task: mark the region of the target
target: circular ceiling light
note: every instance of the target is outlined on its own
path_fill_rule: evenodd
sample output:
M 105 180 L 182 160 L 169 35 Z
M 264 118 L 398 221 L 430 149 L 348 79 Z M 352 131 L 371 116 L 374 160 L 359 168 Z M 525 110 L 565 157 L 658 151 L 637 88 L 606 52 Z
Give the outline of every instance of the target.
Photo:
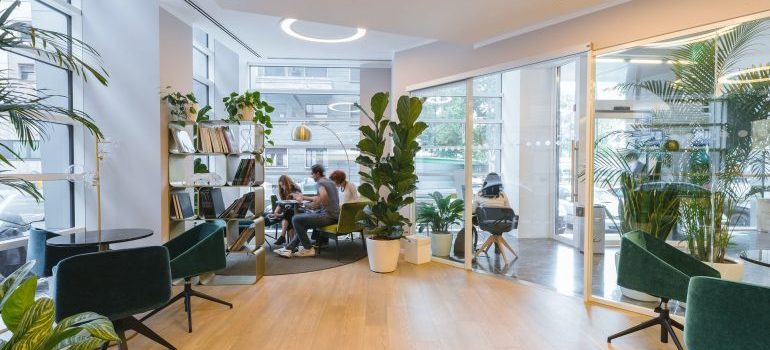
M 363 37 L 367 33 L 366 29 L 362 28 L 356 28 L 356 32 L 352 35 L 347 37 L 339 38 L 320 38 L 308 36 L 299 33 L 295 31 L 291 26 L 299 20 L 292 18 L 285 18 L 280 22 L 280 26 L 283 31 L 289 35 L 295 38 L 308 41 L 322 43 L 341 43 L 354 41 Z
M 336 103 L 329 104 L 328 107 L 330 110 L 345 113 L 351 113 L 356 111 L 353 106 L 353 102 L 334 102 Z M 340 106 L 348 106 L 347 109 L 339 109 Z
M 726 74 L 718 79 L 719 82 L 725 84 L 745 84 L 763 82 L 770 80 L 769 73 L 762 73 L 765 72 L 770 72 L 770 65 L 768 66 L 760 66 L 741 70 Z
M 427 98 L 425 103 L 428 104 L 432 104 L 439 105 L 448 103 L 452 101 L 452 97 L 444 96 L 432 96 L 434 97 L 429 97 Z

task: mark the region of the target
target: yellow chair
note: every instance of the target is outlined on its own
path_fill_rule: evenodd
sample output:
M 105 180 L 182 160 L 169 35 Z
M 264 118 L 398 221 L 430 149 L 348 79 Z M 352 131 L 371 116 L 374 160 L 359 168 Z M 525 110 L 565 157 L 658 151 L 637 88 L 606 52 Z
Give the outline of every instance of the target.
M 353 233 L 359 232 L 364 249 L 366 249 L 366 244 L 363 231 L 364 229 L 360 224 L 356 223 L 356 215 L 363 210 L 370 202 L 366 201 L 362 201 L 360 202 L 356 202 L 344 203 L 341 208 L 339 218 L 337 224 L 330 225 L 317 229 L 319 235 L 333 238 L 335 242 L 336 254 L 337 260 L 340 261 L 338 236 L 351 235 L 351 241 L 353 238 Z M 318 249 L 318 253 L 320 253 L 320 246 Z

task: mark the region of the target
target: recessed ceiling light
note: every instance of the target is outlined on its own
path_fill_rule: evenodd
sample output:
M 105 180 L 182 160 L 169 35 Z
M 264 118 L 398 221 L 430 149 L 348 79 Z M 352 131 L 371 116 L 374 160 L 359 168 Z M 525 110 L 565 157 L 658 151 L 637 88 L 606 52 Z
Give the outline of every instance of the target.
M 331 110 L 344 113 L 351 113 L 356 111 L 354 107 L 352 102 L 334 102 L 336 103 L 329 104 L 328 107 Z M 340 106 L 348 106 L 347 109 L 339 109 Z
M 289 35 L 295 38 L 308 41 L 322 43 L 342 43 L 347 42 L 354 41 L 363 37 L 367 33 L 366 29 L 362 28 L 356 28 L 356 33 L 348 37 L 340 38 L 320 38 L 307 36 L 299 33 L 295 31 L 291 26 L 299 20 L 292 18 L 285 18 L 280 22 L 280 26 L 283 31 Z

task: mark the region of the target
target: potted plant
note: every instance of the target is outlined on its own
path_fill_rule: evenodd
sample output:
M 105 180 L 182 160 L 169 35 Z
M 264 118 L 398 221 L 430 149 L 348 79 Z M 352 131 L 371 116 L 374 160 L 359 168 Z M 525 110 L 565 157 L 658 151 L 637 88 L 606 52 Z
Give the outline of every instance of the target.
M 35 293 L 37 285 L 37 277 L 30 274 L 31 268 L 36 264 L 34 260 L 23 265 L 0 283 L 0 315 L 6 326 L 12 334 L 10 338 L 6 340 L 0 340 L 0 350 L 23 349 L 92 349 L 97 348 L 110 341 L 120 342 L 111 321 L 106 317 L 90 312 L 77 314 L 61 320 L 58 324 L 54 324 L 55 307 L 53 301 L 46 297 L 35 299 Z
M 199 115 L 198 110 L 198 103 L 195 97 L 192 93 L 183 94 L 179 92 L 171 92 L 162 97 L 162 99 L 167 104 L 171 121 L 186 121 L 193 122 L 197 121 Z
M 451 194 L 444 197 L 440 192 L 436 191 L 429 195 L 434 201 L 434 203 L 421 203 L 418 208 L 416 221 L 419 227 L 420 232 L 427 227 L 430 232 L 432 253 L 435 256 L 444 257 L 449 256 L 451 249 L 452 235 L 449 230 L 450 226 L 459 223 L 463 217 L 464 207 L 464 201 L 456 198 L 456 195 Z
M 274 144 L 270 137 L 272 126 L 270 114 L 275 110 L 269 103 L 261 99 L 261 94 L 257 91 L 247 92 L 240 94 L 233 92 L 228 96 L 223 98 L 224 105 L 228 115 L 228 120 L 232 122 L 248 121 L 252 121 L 255 125 L 265 136 L 265 141 L 270 145 Z
M 358 144 L 360 153 L 355 162 L 369 171 L 359 171 L 362 183 L 358 188 L 360 194 L 371 202 L 355 219 L 370 233 L 366 242 L 370 269 L 375 272 L 391 272 L 396 269 L 400 250 L 399 240 L 403 235 L 405 226 L 411 227 L 411 221 L 399 212 L 406 206 L 414 203 L 414 198 L 411 194 L 416 190 L 415 158 L 417 153 L 421 148 L 416 139 L 428 128 L 426 123 L 418 121 L 422 108 L 422 100 L 416 97 L 400 96 L 396 108 L 397 120 L 387 120 L 384 115 L 389 102 L 389 94 L 380 91 L 371 98 L 371 116 L 358 103 L 354 104 L 368 119 L 370 125 L 362 125 L 359 129 L 363 137 Z M 389 139 L 392 140 L 392 151 L 387 153 L 386 148 Z

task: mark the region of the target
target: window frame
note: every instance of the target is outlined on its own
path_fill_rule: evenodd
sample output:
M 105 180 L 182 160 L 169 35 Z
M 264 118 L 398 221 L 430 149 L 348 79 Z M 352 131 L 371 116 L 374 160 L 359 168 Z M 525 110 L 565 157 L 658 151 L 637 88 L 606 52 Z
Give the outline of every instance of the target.
M 267 155 L 270 150 L 281 149 L 285 151 L 283 156 L 284 160 L 283 165 L 275 165 L 275 163 L 270 163 L 266 162 L 264 167 L 271 169 L 288 169 L 289 167 L 289 148 L 287 147 L 267 147 L 264 152 L 265 154 L 265 159 L 269 158 Z

